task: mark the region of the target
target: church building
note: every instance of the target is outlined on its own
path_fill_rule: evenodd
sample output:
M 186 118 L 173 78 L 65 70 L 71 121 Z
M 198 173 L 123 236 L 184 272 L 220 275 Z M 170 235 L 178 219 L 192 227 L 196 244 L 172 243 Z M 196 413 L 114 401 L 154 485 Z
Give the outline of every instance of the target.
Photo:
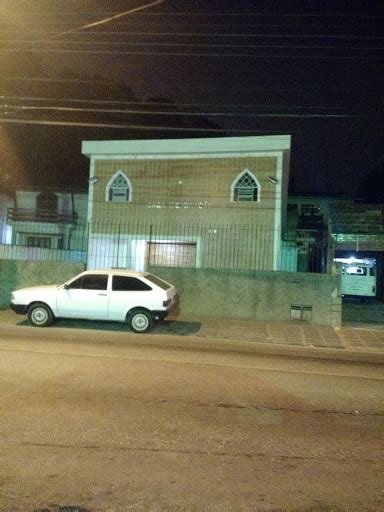
M 192 139 L 83 141 L 82 152 L 90 160 L 88 218 L 89 225 L 88 268 L 127 268 L 142 270 L 155 266 L 171 266 L 203 268 L 226 268 L 268 270 L 279 270 L 282 233 L 284 227 L 287 197 L 291 140 L 289 135 Z

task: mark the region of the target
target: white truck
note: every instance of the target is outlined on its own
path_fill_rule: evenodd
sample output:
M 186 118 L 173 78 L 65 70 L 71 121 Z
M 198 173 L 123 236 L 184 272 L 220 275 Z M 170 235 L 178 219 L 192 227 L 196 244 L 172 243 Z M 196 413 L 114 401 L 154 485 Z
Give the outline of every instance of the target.
M 341 294 L 344 296 L 376 297 L 376 270 L 374 266 L 366 263 L 354 262 L 349 263 L 345 263 L 342 265 L 341 286 Z

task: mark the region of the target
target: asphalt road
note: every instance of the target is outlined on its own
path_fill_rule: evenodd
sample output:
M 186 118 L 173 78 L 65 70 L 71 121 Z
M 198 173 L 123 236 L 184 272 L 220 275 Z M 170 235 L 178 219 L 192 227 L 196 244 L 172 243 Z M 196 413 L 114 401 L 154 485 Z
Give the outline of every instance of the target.
M 167 337 L 89 330 L 8 326 L 0 334 L 0 511 L 70 510 L 69 506 L 98 511 L 248 510 L 257 511 L 380 511 L 384 510 L 383 463 L 383 412 L 384 378 L 382 366 L 364 364 L 266 356 L 193 348 L 186 339 L 185 349 L 167 346 Z

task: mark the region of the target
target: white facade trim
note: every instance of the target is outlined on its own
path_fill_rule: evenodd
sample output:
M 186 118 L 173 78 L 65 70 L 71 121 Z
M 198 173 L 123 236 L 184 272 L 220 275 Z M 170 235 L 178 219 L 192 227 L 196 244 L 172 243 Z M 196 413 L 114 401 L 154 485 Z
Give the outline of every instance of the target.
M 123 154 L 125 153 L 117 154 L 99 153 L 91 155 L 91 159 L 95 160 L 128 160 L 126 161 L 135 160 L 167 160 L 190 159 L 208 159 L 250 157 L 277 157 L 281 155 L 281 151 L 275 151 L 239 152 L 230 152 L 198 153 L 166 153 L 158 154 L 154 153 L 148 154 Z
M 87 218 L 88 224 L 92 219 L 93 209 L 94 187 L 95 183 L 92 182 L 93 179 L 96 179 L 95 172 L 95 160 L 93 156 L 91 156 L 90 161 L 89 183 L 88 192 L 88 207 Z
M 279 262 L 279 257 L 281 250 L 281 232 L 282 198 L 282 190 L 283 168 L 283 158 L 281 153 L 277 159 L 276 171 L 276 175 L 275 179 L 277 180 L 276 188 L 275 201 L 275 208 L 274 231 L 274 241 L 273 264 L 273 270 L 279 270 L 280 265 Z
M 152 158 L 157 155 L 166 155 L 168 159 L 175 155 L 184 155 L 188 157 L 197 157 L 213 153 L 223 155 L 231 153 L 237 155 L 244 153 L 252 153 L 262 151 L 277 151 L 290 150 L 291 144 L 291 135 L 279 135 L 277 136 L 259 136 L 187 139 L 132 140 L 94 141 L 82 141 L 82 153 L 88 157 L 95 156 L 102 156 L 106 158 L 116 157 L 117 155 L 125 157 L 145 156 L 145 158 Z

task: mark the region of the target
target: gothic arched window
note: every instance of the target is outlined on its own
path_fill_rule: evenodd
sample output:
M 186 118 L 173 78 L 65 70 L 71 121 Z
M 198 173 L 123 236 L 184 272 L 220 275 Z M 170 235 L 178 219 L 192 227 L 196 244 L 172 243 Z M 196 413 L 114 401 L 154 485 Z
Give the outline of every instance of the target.
M 244 170 L 234 181 L 231 188 L 231 201 L 248 202 L 255 202 L 259 201 L 260 197 L 260 186 L 255 176 L 248 170 Z
M 106 188 L 106 202 L 130 202 L 132 199 L 132 188 L 129 180 L 122 171 L 118 171 L 111 179 L 108 184 Z

